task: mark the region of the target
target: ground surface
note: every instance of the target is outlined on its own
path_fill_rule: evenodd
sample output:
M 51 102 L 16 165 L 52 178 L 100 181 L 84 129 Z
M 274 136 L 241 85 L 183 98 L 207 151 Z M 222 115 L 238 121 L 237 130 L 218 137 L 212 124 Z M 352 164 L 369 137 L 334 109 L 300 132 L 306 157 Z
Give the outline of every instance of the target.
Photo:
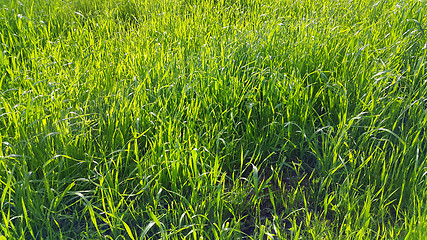
M 427 7 L 425 1 L 405 0 L 346 1 L 242 0 L 145 0 L 54 0 L 48 1 L 0 1 L 0 239 L 321 239 L 423 239 L 427 230 L 427 141 L 426 137 L 427 121 Z

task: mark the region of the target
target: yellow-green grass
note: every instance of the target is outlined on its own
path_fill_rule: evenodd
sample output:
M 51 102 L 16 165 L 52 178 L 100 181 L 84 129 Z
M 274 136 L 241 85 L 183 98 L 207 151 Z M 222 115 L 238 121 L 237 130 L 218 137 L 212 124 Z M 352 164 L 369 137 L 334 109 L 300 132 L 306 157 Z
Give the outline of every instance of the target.
M 427 22 L 427 5 L 425 1 L 407 0 L 323 0 L 64 0 L 30 1 L 2 0 L 0 11 L 0 239 L 327 239 L 422 239 L 427 237 Z

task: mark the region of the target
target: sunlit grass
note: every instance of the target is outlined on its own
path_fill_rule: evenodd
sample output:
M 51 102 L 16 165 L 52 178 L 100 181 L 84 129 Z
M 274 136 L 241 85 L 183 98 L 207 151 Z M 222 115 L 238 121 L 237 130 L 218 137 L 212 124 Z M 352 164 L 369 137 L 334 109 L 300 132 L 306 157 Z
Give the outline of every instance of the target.
M 427 47 L 426 2 L 413 0 L 369 1 L 164 0 L 160 1 L 113 0 L 16 1 L 1 1 L 0 19 L 0 239 L 257 239 L 424 239 L 427 231 L 427 134 Z

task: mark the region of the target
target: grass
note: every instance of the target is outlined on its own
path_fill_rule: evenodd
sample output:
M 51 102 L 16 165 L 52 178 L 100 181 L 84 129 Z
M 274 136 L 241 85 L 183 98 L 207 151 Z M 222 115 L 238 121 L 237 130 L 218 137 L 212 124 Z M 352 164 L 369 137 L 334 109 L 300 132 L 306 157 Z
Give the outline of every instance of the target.
M 408 0 L 345 1 L 187 0 L 138 1 L 134 0 L 53 0 L 49 1 L 7 0 L 0 5 L 0 239 L 362 239 L 424 239 L 427 231 L 427 34 L 427 6 L 424 1 Z

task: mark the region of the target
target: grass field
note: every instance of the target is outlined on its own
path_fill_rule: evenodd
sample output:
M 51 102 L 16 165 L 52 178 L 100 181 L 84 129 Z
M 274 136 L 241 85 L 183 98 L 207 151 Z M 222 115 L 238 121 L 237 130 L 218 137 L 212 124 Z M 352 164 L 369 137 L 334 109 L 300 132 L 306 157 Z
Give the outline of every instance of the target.
M 414 0 L 97 0 L 0 0 L 0 239 L 313 239 L 426 239 L 427 234 L 427 2 Z

